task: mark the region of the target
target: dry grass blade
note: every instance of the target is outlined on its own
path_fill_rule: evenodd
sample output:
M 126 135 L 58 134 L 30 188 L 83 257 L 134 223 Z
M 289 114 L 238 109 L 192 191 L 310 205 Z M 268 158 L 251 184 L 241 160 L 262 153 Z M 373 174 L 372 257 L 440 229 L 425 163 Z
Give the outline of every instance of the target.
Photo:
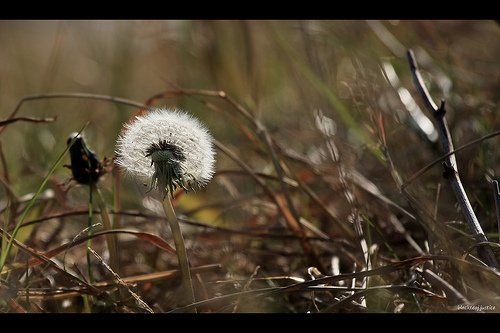
M 346 273 L 333 276 L 328 276 L 301 283 L 282 288 L 285 291 L 296 291 L 316 285 L 333 283 L 339 281 L 355 279 L 362 279 L 369 276 L 373 276 L 389 274 L 402 269 L 408 269 L 416 265 L 432 260 L 440 258 L 436 256 L 423 256 L 396 262 L 388 265 L 375 268 L 374 269 L 351 273 Z
M 150 313 L 154 313 L 154 311 L 136 294 L 132 291 L 126 283 L 122 280 L 120 276 L 111 269 L 104 261 L 100 256 L 100 255 L 96 253 L 91 247 L 88 248 L 92 253 L 101 263 L 103 265 L 112 273 L 122 286 L 124 286 L 131 295 Z
M 86 235 L 81 237 L 77 237 L 75 240 L 59 246 L 40 255 L 47 259 L 54 257 L 75 246 L 83 243 L 90 239 L 111 234 L 128 234 L 147 241 L 156 246 L 168 252 L 175 254 L 175 250 L 162 238 L 150 233 L 129 230 L 115 229 L 113 230 L 97 232 L 90 235 Z M 41 259 L 38 256 L 26 262 L 14 263 L 6 265 L 6 272 L 16 268 L 32 267 L 47 262 Z M 15 243 L 14 245 L 19 244 L 20 243 Z
M 194 307 L 200 307 L 209 304 L 222 302 L 224 303 L 230 300 L 239 298 L 250 295 L 253 297 L 264 298 L 275 296 L 284 293 L 308 292 L 313 291 L 320 291 L 323 286 L 326 291 L 329 284 L 340 281 L 365 278 L 369 276 L 377 276 L 389 274 L 401 270 L 405 270 L 428 261 L 444 258 L 437 256 L 423 256 L 397 262 L 370 270 L 366 270 L 358 272 L 341 274 L 333 276 L 327 276 L 308 281 L 296 283 L 288 286 L 263 289 L 250 290 L 221 296 L 198 302 L 182 308 L 177 309 L 171 312 L 182 312 Z M 425 297 L 434 297 L 442 299 L 442 297 L 424 289 L 407 286 L 379 286 L 361 290 L 340 303 L 334 303 L 322 311 L 328 312 L 350 303 L 353 300 L 374 292 L 382 288 L 394 288 L 393 291 L 407 291 L 415 293 Z M 347 290 L 344 286 L 341 290 Z
M 465 304 L 469 304 L 469 301 L 455 288 L 447 282 L 445 281 L 436 274 L 429 269 L 425 269 L 417 268 L 416 271 L 421 275 L 432 285 L 445 292 L 446 296 L 450 301 L 451 305 Z
M 348 306 L 354 301 L 358 299 L 363 298 L 372 294 L 377 294 L 381 291 L 385 290 L 395 294 L 405 292 L 409 292 L 424 298 L 434 298 L 440 300 L 444 300 L 444 298 L 430 291 L 424 289 L 411 286 L 406 286 L 391 285 L 387 286 L 380 286 L 372 287 L 357 291 L 351 295 L 344 298 L 324 308 L 321 312 L 326 313 L 333 312 Z
M 491 133 L 461 146 L 460 147 L 449 152 L 431 162 L 411 176 L 404 182 L 401 185 L 401 189 L 404 190 L 408 186 L 415 180 L 426 172 L 430 170 L 432 167 L 441 162 L 447 158 L 461 151 L 474 145 L 496 136 L 500 135 L 500 131 L 496 131 Z
M 95 282 L 92 286 L 102 291 L 113 290 L 122 283 L 129 284 L 145 284 L 174 279 L 178 279 L 180 275 L 180 270 L 170 270 L 166 271 L 158 272 L 133 276 L 121 277 L 121 282 L 109 281 Z M 39 289 L 32 288 L 18 292 L 18 297 L 24 297 L 28 296 L 30 299 L 53 300 L 79 296 L 90 293 L 89 288 L 85 287 L 74 287 L 70 288 L 59 288 Z M 200 274 L 219 271 L 222 267 L 218 264 L 213 264 L 204 266 L 196 267 L 191 268 L 191 274 Z
M 260 268 L 260 266 L 257 266 L 252 274 L 248 280 L 243 288 L 242 294 L 249 289 L 250 285 L 252 282 L 255 276 Z M 236 305 L 234 307 L 232 312 L 235 313 L 237 312 L 239 304 L 240 304 L 242 299 L 241 300 L 241 296 L 237 301 Z
M 35 250 L 21 243 L 16 240 L 11 238 L 11 236 L 6 233 L 0 228 L 0 236 L 5 237 L 8 239 L 12 240 L 12 244 L 24 253 L 30 256 L 35 258 L 39 263 L 47 264 L 50 268 L 59 273 L 65 278 L 69 281 L 78 285 L 87 287 L 92 292 L 96 295 L 100 295 L 100 291 L 96 289 L 96 288 L 77 277 L 69 273 L 62 268 L 49 258 Z

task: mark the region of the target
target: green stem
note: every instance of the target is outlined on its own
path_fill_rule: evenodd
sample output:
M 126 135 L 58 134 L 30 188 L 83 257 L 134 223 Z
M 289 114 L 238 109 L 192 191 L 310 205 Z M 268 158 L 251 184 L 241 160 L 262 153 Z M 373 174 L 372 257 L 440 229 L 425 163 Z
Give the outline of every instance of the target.
M 183 236 L 173 207 L 169 198 L 167 196 L 162 202 L 163 208 L 170 226 L 173 236 L 180 270 L 186 304 L 185 305 L 191 304 L 195 302 L 194 294 L 188 259 Z M 159 186 L 159 195 L 163 198 L 163 194 Z M 197 312 L 195 308 L 192 308 L 193 312 Z
M 88 226 L 88 230 L 87 235 L 91 236 L 92 230 L 91 225 L 92 227 L 93 209 L 93 190 L 91 185 L 89 188 L 89 195 Z M 92 285 L 94 282 L 93 271 L 91 261 L 89 248 L 91 247 L 91 237 L 87 241 L 87 251 L 86 255 L 88 271 L 89 281 Z M 89 301 L 92 297 L 91 295 L 83 295 L 84 307 L 87 313 L 91 313 L 91 305 Z

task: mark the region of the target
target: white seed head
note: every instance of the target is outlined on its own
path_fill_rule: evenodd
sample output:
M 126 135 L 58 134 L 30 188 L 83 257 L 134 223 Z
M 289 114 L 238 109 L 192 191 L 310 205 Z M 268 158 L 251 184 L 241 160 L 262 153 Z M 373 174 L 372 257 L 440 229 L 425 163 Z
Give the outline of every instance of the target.
M 178 187 L 183 187 L 187 192 L 186 183 L 191 189 L 195 185 L 200 187 L 205 185 L 213 177 L 215 162 L 215 153 L 212 136 L 199 120 L 178 109 L 161 108 L 150 111 L 144 115 L 135 118 L 133 122 L 126 124 L 117 141 L 116 151 L 117 155 L 117 164 L 123 168 L 126 172 L 138 178 L 142 181 L 150 181 L 150 190 L 159 186 L 163 189 L 164 197 L 169 190 L 173 196 L 173 191 Z

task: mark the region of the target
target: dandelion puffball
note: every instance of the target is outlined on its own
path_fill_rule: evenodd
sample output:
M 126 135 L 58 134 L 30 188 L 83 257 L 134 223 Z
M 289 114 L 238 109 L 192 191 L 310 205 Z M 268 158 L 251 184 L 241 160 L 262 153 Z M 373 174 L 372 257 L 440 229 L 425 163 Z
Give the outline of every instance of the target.
M 124 124 L 124 128 L 117 141 L 116 151 L 117 155 L 117 164 L 123 168 L 127 174 L 133 175 L 143 181 L 149 181 L 150 187 L 148 191 L 159 187 L 165 197 L 169 191 L 173 199 L 173 192 L 179 187 L 183 188 L 185 191 L 206 185 L 213 176 L 215 161 L 215 153 L 212 136 L 199 120 L 178 109 L 160 108 L 148 112 L 144 115 L 136 117 L 131 123 Z

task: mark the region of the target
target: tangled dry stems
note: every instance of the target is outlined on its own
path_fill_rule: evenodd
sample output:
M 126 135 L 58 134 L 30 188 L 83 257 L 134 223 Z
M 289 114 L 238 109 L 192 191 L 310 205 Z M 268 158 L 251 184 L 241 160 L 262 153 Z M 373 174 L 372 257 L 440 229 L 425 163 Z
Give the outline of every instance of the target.
M 254 146 L 256 159 L 272 165 L 272 172 L 257 171 L 255 161 L 233 147 L 216 140 L 217 149 L 226 156 L 225 168 L 217 171 L 215 178 L 222 194 L 214 200 L 200 201 L 194 210 L 181 209 L 179 218 L 187 232 L 187 244 L 195 281 L 197 303 L 180 307 L 182 296 L 168 235 L 155 227 L 164 218 L 152 207 L 138 211 L 123 209 L 119 202 L 108 212 L 121 221 L 114 232 L 119 236 L 120 271 L 116 273 L 120 280 L 97 260 L 93 261 L 94 282 L 89 282 L 85 267 L 86 242 L 92 238 L 92 251 L 106 257 L 105 231 L 95 232 L 90 236 L 73 238 L 79 232 L 62 224 L 90 215 L 85 201 L 75 206 L 68 194 L 84 188 L 64 185 L 54 178 L 51 183 L 56 194 L 37 198 L 40 213 L 22 224 L 20 230 L 29 230 L 23 241 L 12 241 L 17 251 L 4 268 L 8 273 L 2 275 L 1 295 L 3 312 L 78 312 L 87 311 L 144 312 L 184 311 L 195 306 L 201 312 L 261 311 L 266 312 L 433 312 L 456 311 L 458 306 L 484 304 L 495 307 L 498 302 L 499 272 L 482 264 L 476 255 L 478 245 L 460 222 L 444 224 L 426 208 L 427 200 L 419 197 L 409 184 L 401 182 L 390 154 L 390 142 L 379 113 L 370 113 L 372 134 L 378 137 L 381 151 L 386 159 L 389 177 L 406 189 L 406 196 L 385 195 L 385 191 L 351 167 L 345 159 L 345 147 L 338 147 L 333 137 L 323 136 L 324 149 L 330 152 L 330 163 L 319 164 L 273 138 L 269 131 L 244 108 L 223 92 L 174 89 L 154 96 L 144 104 L 103 96 L 72 94 L 43 95 L 24 98 L 3 126 L 15 126 L 16 121 L 48 121 L 14 117 L 24 101 L 47 98 L 97 98 L 141 108 L 138 115 L 160 100 L 179 95 L 190 96 L 238 127 Z M 3 212 L 11 221 L 2 232 L 7 241 L 14 228 L 16 219 L 27 205 L 13 191 L 8 191 L 11 202 Z M 215 222 L 222 215 L 222 224 L 197 220 L 197 214 L 216 210 Z M 121 177 L 113 178 L 115 170 L 106 176 L 116 180 L 116 194 L 121 194 Z M 9 190 L 11 182 L 4 168 L 3 184 Z M 417 173 L 412 182 L 423 177 L 424 172 Z M 88 308 L 83 300 L 85 296 L 90 299 Z M 69 239 L 60 246 L 54 245 Z

